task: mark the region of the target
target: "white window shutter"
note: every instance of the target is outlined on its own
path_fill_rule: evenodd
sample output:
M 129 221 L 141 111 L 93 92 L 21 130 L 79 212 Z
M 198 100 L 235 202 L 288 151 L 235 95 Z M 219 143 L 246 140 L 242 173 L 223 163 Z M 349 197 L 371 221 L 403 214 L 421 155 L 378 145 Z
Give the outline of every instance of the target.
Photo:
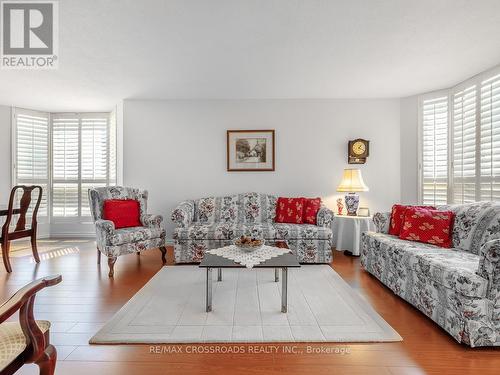
M 479 199 L 483 201 L 500 201 L 500 74 L 482 82 L 480 92 L 481 97 L 480 106 L 480 135 L 481 133 L 480 152 L 480 193 Z
M 453 113 L 452 117 L 453 127 L 453 168 L 452 172 L 453 178 L 453 203 L 463 203 L 476 202 L 476 101 L 476 85 L 473 85 L 453 95 Z
M 437 98 L 423 101 L 422 111 L 422 185 L 421 189 L 422 193 L 422 203 L 432 205 L 446 204 L 448 192 L 448 98 L 445 96 Z
M 48 205 L 47 194 L 49 178 L 49 113 L 19 109 L 14 109 L 15 133 L 15 183 L 19 185 L 38 185 L 42 186 L 43 192 L 41 204 L 38 213 L 38 217 L 48 217 Z M 32 207 L 36 200 L 33 196 Z
M 78 189 L 80 176 L 79 166 L 80 162 L 80 139 L 80 128 L 78 116 L 70 114 L 53 114 L 52 119 L 52 155 L 53 161 L 52 174 L 53 178 L 52 201 L 52 216 L 57 217 L 75 217 L 79 216 L 79 193 Z
M 80 194 L 81 216 L 90 216 L 90 212 L 88 198 L 88 189 L 95 187 L 103 187 L 109 185 L 109 169 L 110 137 L 109 114 L 106 113 L 102 114 L 82 114 L 81 121 L 81 183 Z
M 110 113 L 86 113 L 66 114 L 52 114 L 53 142 L 53 167 L 52 171 L 53 177 L 53 195 L 52 216 L 57 220 L 64 218 L 80 218 L 90 216 L 88 197 L 88 189 L 95 187 L 103 187 L 111 184 L 110 177 L 110 149 L 115 149 L 116 136 L 111 136 L 110 121 Z M 116 161 L 113 166 L 116 168 Z

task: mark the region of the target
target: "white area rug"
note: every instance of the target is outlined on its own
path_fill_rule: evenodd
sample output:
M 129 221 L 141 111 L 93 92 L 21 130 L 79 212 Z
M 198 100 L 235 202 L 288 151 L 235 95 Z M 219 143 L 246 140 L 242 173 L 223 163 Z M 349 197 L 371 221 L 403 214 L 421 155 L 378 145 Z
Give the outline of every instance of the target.
M 163 267 L 89 342 L 99 344 L 132 343 L 273 342 L 370 342 L 401 341 L 399 334 L 391 327 L 328 265 L 311 265 L 289 270 L 288 299 L 288 313 L 281 313 L 281 282 L 274 282 L 274 269 L 223 269 L 223 282 L 216 282 L 217 271 L 213 272 L 213 312 L 205 313 L 205 270 L 194 266 L 177 266 Z

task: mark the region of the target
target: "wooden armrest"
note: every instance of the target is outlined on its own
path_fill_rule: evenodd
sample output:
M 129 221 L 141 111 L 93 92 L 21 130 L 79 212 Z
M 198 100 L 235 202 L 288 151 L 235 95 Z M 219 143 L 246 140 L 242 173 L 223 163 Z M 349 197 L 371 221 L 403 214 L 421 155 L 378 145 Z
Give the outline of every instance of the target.
M 17 311 L 33 296 L 39 291 L 46 287 L 52 286 L 57 284 L 62 281 L 62 275 L 54 275 L 38 279 L 34 281 L 20 289 L 9 299 L 0 306 L 0 323 L 4 322 L 7 319 L 11 316 Z
M 19 310 L 19 322 L 26 340 L 27 345 L 31 346 L 31 351 L 28 360 L 30 363 L 41 356 L 47 344 L 44 333 L 39 328 L 35 320 L 33 312 L 35 296 L 37 292 L 47 287 L 55 285 L 62 281 L 62 275 L 54 275 L 45 277 L 34 281 L 17 291 L 13 296 L 0 306 L 0 324 Z

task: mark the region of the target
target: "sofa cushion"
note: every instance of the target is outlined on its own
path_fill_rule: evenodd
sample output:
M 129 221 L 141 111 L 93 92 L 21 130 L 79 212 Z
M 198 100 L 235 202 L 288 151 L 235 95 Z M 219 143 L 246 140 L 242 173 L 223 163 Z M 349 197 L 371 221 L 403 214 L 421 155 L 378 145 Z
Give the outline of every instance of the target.
M 455 213 L 455 217 L 452 236 L 453 243 L 453 247 L 468 251 L 474 254 L 479 254 L 480 247 L 489 240 L 500 238 L 500 204 L 491 202 L 477 202 L 468 204 L 440 206 L 438 209 L 443 210 L 450 210 Z
M 276 231 L 276 239 L 279 240 L 316 239 L 319 240 L 332 240 L 332 231 L 330 227 L 319 227 L 314 225 L 306 224 L 297 224 L 275 223 L 274 227 Z
M 274 223 L 276 200 L 275 196 L 257 193 L 242 193 L 242 194 L 218 197 L 206 197 L 195 200 L 194 221 L 203 224 L 211 224 L 220 222 L 233 223 L 245 223 L 249 224 L 260 223 Z
M 186 228 L 179 227 L 174 230 L 174 238 L 178 240 L 230 240 L 238 238 L 243 235 L 266 239 L 267 240 L 285 240 L 289 239 L 293 240 L 305 238 L 310 239 L 329 240 L 332 236 L 332 232 L 330 228 L 316 226 L 303 224 L 269 224 L 265 223 L 255 224 L 242 224 L 226 223 L 202 224 L 196 223 Z
M 267 239 L 270 240 L 274 240 L 276 235 L 274 227 L 272 224 L 261 223 L 251 224 L 245 224 L 225 223 L 217 222 L 219 223 L 205 224 L 196 223 L 186 228 L 179 227 L 174 230 L 174 238 L 180 240 L 188 239 L 195 240 L 230 240 L 238 238 L 243 235 Z
M 165 236 L 165 230 L 160 227 L 129 227 L 115 230 L 111 236 L 107 238 L 107 245 L 119 245 L 151 239 L 163 237 Z
M 445 248 L 450 248 L 452 243 L 451 238 L 452 227 L 453 225 L 454 213 L 450 211 L 444 211 L 425 209 L 414 207 L 410 207 L 405 210 L 404 222 L 400 233 L 399 238 L 414 241 L 428 243 Z
M 129 199 L 111 199 L 109 200 L 105 200 L 103 204 L 103 218 L 113 222 L 116 229 L 141 226 L 140 217 L 140 205 L 137 200 Z
M 303 213 L 303 222 L 307 224 L 317 225 L 317 214 L 321 207 L 321 198 L 317 197 L 319 198 L 305 198 L 304 208 Z
M 487 289 L 488 281 L 475 273 L 478 268 L 479 260 L 479 256 L 459 249 L 445 249 L 433 245 L 403 240 L 391 235 L 379 233 L 364 233 L 369 242 L 372 241 L 378 242 L 378 246 L 374 246 L 380 250 L 380 256 L 385 259 L 383 266 L 393 269 L 404 267 L 408 268 L 445 287 L 452 289 L 465 296 L 478 297 L 485 297 Z
M 214 197 L 201 198 L 195 201 L 195 221 L 205 224 L 210 224 L 218 222 L 223 222 L 230 223 L 238 221 L 239 207 L 239 200 L 238 195 L 232 195 L 228 196 Z
M 435 207 L 429 206 L 414 206 L 406 205 L 394 204 L 391 211 L 389 231 L 389 234 L 394 235 L 399 235 L 401 231 L 403 224 L 406 210 L 409 208 L 422 208 L 435 209 Z
M 276 214 L 275 223 L 284 223 L 303 224 L 303 217 L 305 198 L 291 198 L 279 197 L 277 202 L 276 209 Z

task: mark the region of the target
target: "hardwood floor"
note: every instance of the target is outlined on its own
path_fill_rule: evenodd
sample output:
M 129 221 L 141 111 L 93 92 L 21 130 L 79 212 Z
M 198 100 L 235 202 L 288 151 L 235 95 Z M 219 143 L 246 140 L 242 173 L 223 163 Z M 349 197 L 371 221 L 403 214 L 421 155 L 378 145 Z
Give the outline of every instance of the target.
M 36 265 L 30 256 L 16 256 L 12 258 L 13 274 L 0 271 L 0 299 L 4 300 L 19 288 L 34 279 L 46 275 L 60 273 L 64 276 L 62 283 L 41 293 L 36 302 L 35 317 L 52 321 L 51 339 L 58 351 L 56 374 L 84 375 L 131 374 L 279 374 L 404 374 L 498 374 L 500 370 L 500 349 L 472 349 L 458 344 L 435 324 L 405 302 L 360 268 L 359 259 L 345 256 L 337 251 L 332 266 L 352 287 L 371 303 L 381 316 L 403 337 L 404 341 L 395 343 L 342 344 L 341 343 L 301 345 L 274 344 L 270 345 L 228 345 L 162 346 L 158 348 L 147 345 L 88 345 L 89 338 L 161 268 L 161 252 L 157 250 L 120 257 L 116 263 L 114 279 L 109 279 L 106 261 L 97 266 L 94 242 L 86 240 L 59 240 L 49 242 L 53 248 L 40 251 L 42 262 Z M 245 353 L 212 354 L 213 350 L 228 350 L 237 346 Z M 23 367 L 19 374 L 37 374 L 37 366 L 32 365 Z M 168 248 L 168 264 L 173 264 L 173 252 Z M 202 354 L 186 353 L 194 350 L 208 351 Z M 335 353 L 335 349 L 348 352 L 343 354 Z M 302 353 L 285 353 L 286 349 Z M 162 354 L 150 352 L 164 349 Z M 332 350 L 333 353 L 324 353 L 320 350 Z M 167 349 L 180 352 L 166 353 Z M 309 354 L 312 347 L 316 352 Z

